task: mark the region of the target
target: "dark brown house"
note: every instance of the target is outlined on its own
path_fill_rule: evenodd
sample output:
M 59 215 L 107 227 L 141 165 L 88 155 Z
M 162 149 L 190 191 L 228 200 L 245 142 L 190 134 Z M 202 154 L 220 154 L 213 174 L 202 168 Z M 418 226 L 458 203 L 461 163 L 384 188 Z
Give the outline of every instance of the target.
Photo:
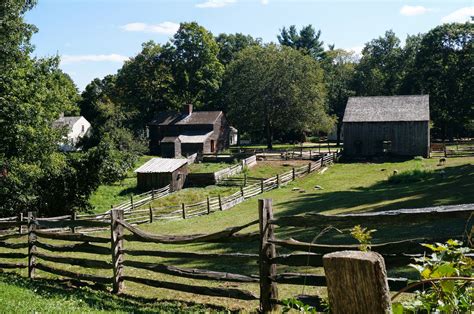
M 420 156 L 429 157 L 430 138 L 429 125 L 429 95 L 420 96 L 387 96 L 365 97 L 350 97 L 346 107 L 343 120 L 344 144 L 344 155 L 351 157 L 366 157 L 380 155 L 411 156 Z
M 152 121 L 148 124 L 150 144 L 150 151 L 163 157 L 171 158 L 182 156 L 187 156 L 196 153 L 214 153 L 229 147 L 230 127 L 224 114 L 222 111 L 205 111 L 193 112 L 193 105 L 185 105 L 183 112 L 162 112 Z
M 149 191 L 150 190 L 164 187 L 169 184 L 171 192 L 179 190 L 183 187 L 188 171 L 188 163 L 187 159 L 153 158 L 141 166 L 134 171 L 137 175 L 137 187 L 141 190 Z

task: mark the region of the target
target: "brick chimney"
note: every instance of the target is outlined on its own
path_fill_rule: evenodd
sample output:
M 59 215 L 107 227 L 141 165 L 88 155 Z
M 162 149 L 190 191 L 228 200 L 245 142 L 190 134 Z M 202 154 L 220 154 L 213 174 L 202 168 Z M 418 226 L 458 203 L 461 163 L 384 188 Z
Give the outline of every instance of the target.
M 193 111 L 193 105 L 191 104 L 187 104 L 183 105 L 182 113 L 186 115 L 191 115 Z

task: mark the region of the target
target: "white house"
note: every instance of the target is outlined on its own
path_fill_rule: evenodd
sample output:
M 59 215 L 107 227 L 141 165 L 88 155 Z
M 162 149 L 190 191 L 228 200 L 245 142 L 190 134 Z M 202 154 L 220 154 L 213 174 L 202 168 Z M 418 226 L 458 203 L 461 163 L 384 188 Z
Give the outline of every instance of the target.
M 92 125 L 82 116 L 71 116 L 67 117 L 61 116 L 60 118 L 54 121 L 53 126 L 56 127 L 66 127 L 68 131 L 67 137 L 66 137 L 64 142 L 59 144 L 62 151 L 73 151 L 77 150 L 76 145 L 81 138 L 86 135 Z

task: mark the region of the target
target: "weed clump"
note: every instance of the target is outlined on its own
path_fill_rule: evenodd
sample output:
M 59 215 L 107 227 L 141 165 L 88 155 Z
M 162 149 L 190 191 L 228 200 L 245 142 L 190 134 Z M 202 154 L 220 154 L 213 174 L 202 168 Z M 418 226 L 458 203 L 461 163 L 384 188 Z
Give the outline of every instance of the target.
M 388 178 L 388 182 L 394 184 L 398 184 L 411 183 L 424 181 L 429 179 L 433 176 L 434 172 L 430 170 L 413 169 L 415 170 L 404 171 L 399 173 L 395 173 Z

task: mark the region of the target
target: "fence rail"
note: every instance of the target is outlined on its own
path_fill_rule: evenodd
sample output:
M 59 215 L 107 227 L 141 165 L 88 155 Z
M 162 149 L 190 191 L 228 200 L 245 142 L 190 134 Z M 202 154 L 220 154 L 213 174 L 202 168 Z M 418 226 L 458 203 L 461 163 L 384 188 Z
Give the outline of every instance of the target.
M 85 230 L 90 227 L 91 221 L 80 217 L 70 221 L 66 216 L 49 219 L 37 218 L 34 213 L 29 213 L 26 219 L 14 221 L 2 221 L 16 224 L 3 224 L 2 228 L 8 228 L 8 233 L 0 235 L 0 269 L 28 269 L 28 277 L 33 278 L 38 277 L 37 270 L 62 277 L 110 285 L 116 293 L 123 292 L 127 281 L 149 286 L 197 294 L 246 300 L 260 300 L 261 308 L 264 312 L 275 309 L 278 303 L 278 284 L 327 286 L 325 275 L 308 273 L 308 267 L 322 267 L 324 254 L 357 249 L 355 244 L 326 244 L 305 242 L 277 235 L 278 228 L 305 228 L 309 226 L 320 230 L 329 225 L 343 230 L 359 223 L 380 228 L 399 226 L 404 227 L 409 221 L 411 228 L 403 232 L 402 239 L 372 244 L 371 250 L 382 255 L 388 268 L 404 266 L 411 262 L 413 258 L 425 255 L 425 248 L 419 242 L 439 242 L 451 238 L 462 238 L 463 229 L 471 229 L 474 204 L 396 210 L 370 213 L 338 215 L 302 215 L 273 217 L 271 200 L 259 200 L 259 219 L 237 226 L 206 234 L 172 235 L 149 233 L 128 222 L 124 210 L 114 209 L 101 221 L 92 221 L 111 230 L 110 237 L 73 232 L 72 229 Z M 236 262 L 245 261 L 255 262 L 259 268 L 259 274 L 229 272 L 172 265 L 170 261 L 155 263 L 150 262 L 150 257 L 177 258 L 182 262 L 194 263 L 201 260 L 218 261 L 225 259 Z M 255 244 L 255 253 L 234 252 L 228 253 L 205 252 L 190 252 L 183 249 L 166 250 L 167 245 L 194 245 L 204 243 L 243 243 Z M 169 276 L 217 282 L 242 283 L 259 283 L 260 290 L 259 294 L 240 288 L 181 283 L 165 280 L 158 280 L 145 275 L 149 273 L 156 273 Z M 450 236 L 443 237 L 439 235 L 415 237 L 411 230 L 416 230 L 416 226 L 440 221 L 445 223 Z M 407 278 L 388 278 L 389 289 L 395 291 L 407 287 Z M 137 248 L 125 242 L 161 244 L 160 249 L 149 249 L 142 245 Z M 277 265 L 291 266 L 292 272 L 277 272 Z M 259 224 L 259 232 L 249 232 L 244 230 Z M 452 225 L 447 219 L 462 221 L 460 225 Z M 140 270 L 139 275 L 126 271 L 131 268 Z M 212 202 L 208 201 L 195 204 L 199 208 Z M 70 253 L 89 253 L 85 256 L 76 257 Z M 231 201 L 242 197 L 237 195 L 226 197 Z M 278 184 L 278 180 L 263 180 L 270 184 Z M 147 257 L 146 261 L 132 259 L 135 257 Z M 25 225 L 28 229 L 27 233 L 18 227 Z M 56 232 L 67 227 L 72 230 Z M 281 254 L 282 248 L 290 252 Z M 298 267 L 305 267 L 302 272 Z

